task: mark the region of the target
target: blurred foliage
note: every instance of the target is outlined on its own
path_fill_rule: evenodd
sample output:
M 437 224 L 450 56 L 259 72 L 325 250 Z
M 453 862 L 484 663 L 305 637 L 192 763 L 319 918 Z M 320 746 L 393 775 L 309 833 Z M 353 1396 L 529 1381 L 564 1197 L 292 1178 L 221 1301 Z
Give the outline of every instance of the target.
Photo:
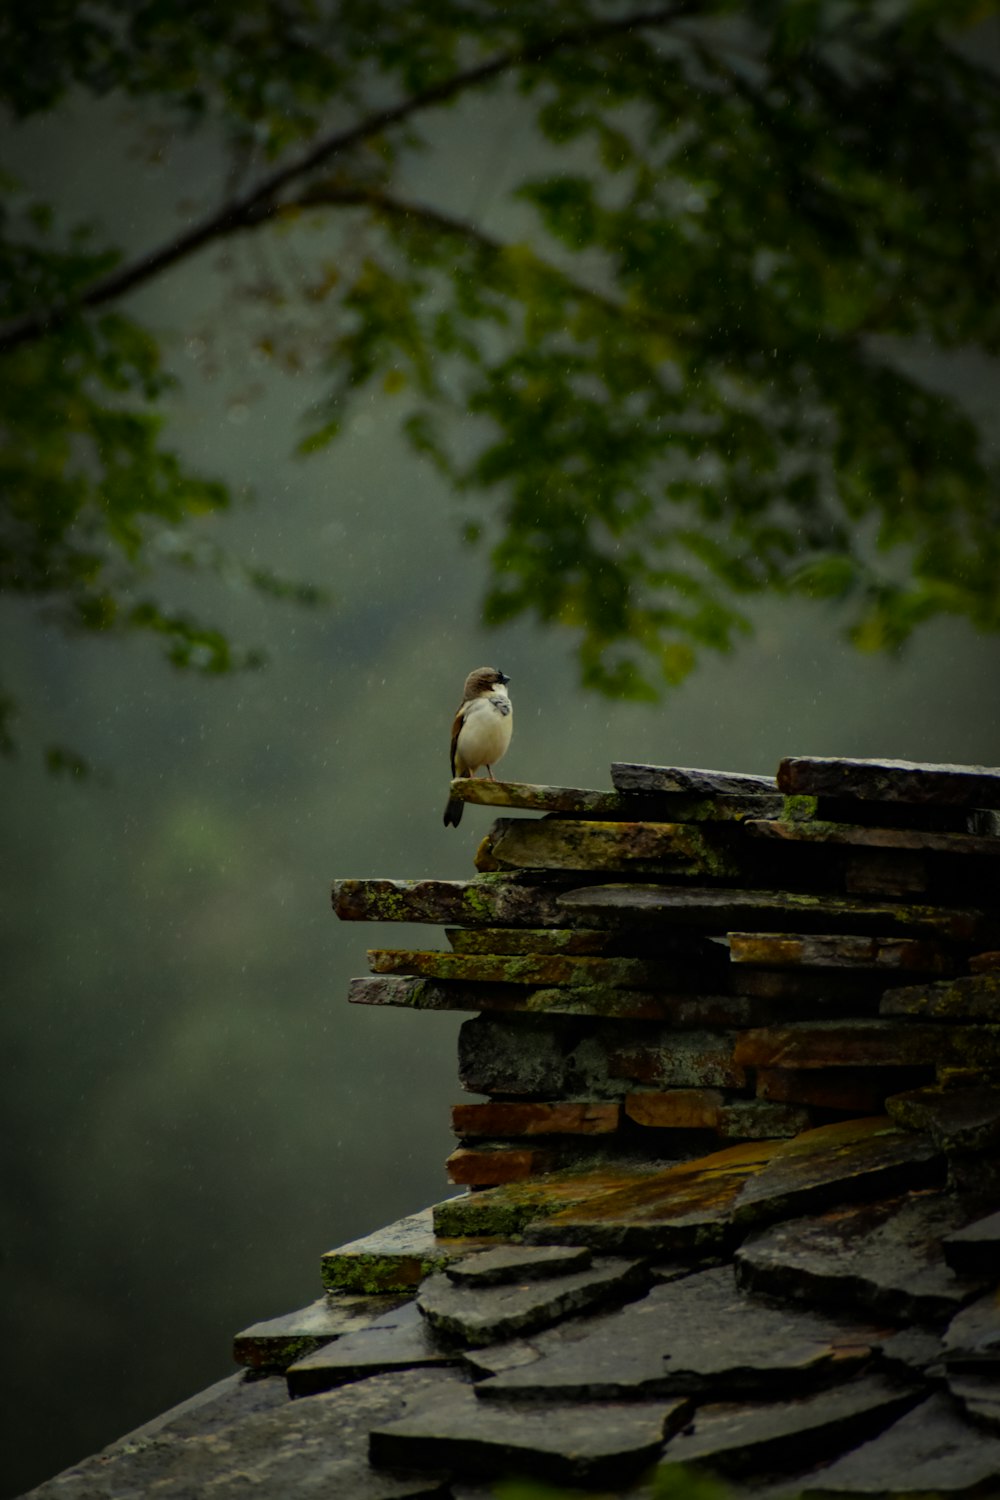
M 156 403 L 166 379 L 153 338 L 113 308 L 125 293 L 212 243 L 236 234 L 290 232 L 311 267 L 298 290 L 321 350 L 329 394 L 309 415 L 303 452 L 332 443 L 361 392 L 395 393 L 409 440 L 463 493 L 465 536 L 488 551 L 487 622 L 528 614 L 575 632 L 583 683 L 614 695 L 650 696 L 687 675 L 703 647 L 726 651 L 748 626 L 746 600 L 763 590 L 845 601 L 860 649 L 898 648 L 923 620 L 948 612 L 987 630 L 1000 628 L 1000 497 L 979 431 L 953 401 L 927 390 L 899 367 L 907 343 L 1000 353 L 996 266 L 1000 236 L 1000 85 L 968 40 L 998 6 L 978 0 L 686 0 L 638 9 L 613 0 L 443 0 L 432 9 L 396 0 L 222 0 L 207 13 L 166 0 L 12 1 L 0 16 L 0 90 L 16 120 L 55 108 L 70 89 L 125 92 L 229 143 L 244 180 L 205 220 L 131 264 L 83 232 L 59 235 L 49 208 L 16 192 L 0 227 L 4 293 L 0 364 L 8 400 L 0 451 L 4 495 L 0 586 L 40 600 L 74 629 L 141 629 L 162 635 L 174 663 L 223 672 L 237 662 L 226 636 L 155 604 L 137 585 L 155 556 L 225 572 L 226 558 L 195 543 L 197 517 L 229 503 L 222 486 L 188 474 L 160 441 Z M 472 97 L 484 108 L 502 96 L 531 119 L 537 169 L 524 174 L 515 195 L 535 225 L 524 243 L 504 243 L 475 219 L 407 196 L 407 165 L 432 142 L 437 110 Z M 296 363 L 294 321 L 256 344 L 286 368 Z M 330 262 L 328 225 L 342 225 L 342 254 Z M 295 590 L 261 572 L 250 581 L 277 593 Z
M 654 1471 L 647 1494 L 650 1500 L 726 1500 L 730 1493 L 729 1488 L 711 1475 L 690 1467 L 677 1464 L 663 1464 Z M 593 1489 L 586 1490 L 557 1486 L 531 1479 L 511 1479 L 498 1482 L 491 1489 L 495 1500 L 614 1500 L 621 1491 L 596 1493 Z

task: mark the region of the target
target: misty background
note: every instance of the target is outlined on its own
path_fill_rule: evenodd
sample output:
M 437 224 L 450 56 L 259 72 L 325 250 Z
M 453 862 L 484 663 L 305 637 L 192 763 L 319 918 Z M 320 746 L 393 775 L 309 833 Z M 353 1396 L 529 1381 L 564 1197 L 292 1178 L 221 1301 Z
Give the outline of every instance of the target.
M 192 608 L 270 655 L 268 670 L 211 681 L 171 672 L 148 641 L 67 640 L 19 603 L 0 601 L 4 679 L 21 704 L 19 759 L 3 765 L 2 895 L 3 1343 L 8 1378 L 2 1494 L 15 1494 L 229 1372 L 232 1334 L 316 1298 L 321 1252 L 448 1195 L 449 1105 L 461 1098 L 454 1060 L 459 1017 L 347 1007 L 348 978 L 364 972 L 366 947 L 444 944 L 436 929 L 338 925 L 328 909 L 331 877 L 467 877 L 491 813 L 470 806 L 459 831 L 443 829 L 450 722 L 468 669 L 490 663 L 510 674 L 516 733 L 501 771 L 512 779 L 603 787 L 614 758 L 772 773 L 783 754 L 854 755 L 1000 764 L 998 643 L 948 621 L 925 627 L 899 659 L 860 656 L 841 641 L 838 608 L 770 600 L 751 606 L 757 633 L 732 656 L 712 658 L 656 707 L 602 700 L 579 691 L 569 639 L 522 624 L 486 633 L 477 622 L 485 559 L 460 542 L 461 505 L 397 436 L 401 400 L 388 394 L 358 403 L 333 449 L 305 460 L 292 457 L 304 410 L 324 387 L 310 363 L 283 376 L 252 359 L 227 288 L 266 253 L 294 280 L 325 231 L 306 225 L 205 253 L 131 297 L 126 308 L 160 335 L 180 386 L 166 402 L 168 439 L 188 462 L 247 495 L 232 515 L 205 528 L 233 551 L 328 588 L 331 606 L 310 611 L 164 571 L 160 597 Z M 159 243 L 219 196 L 228 164 L 204 137 L 174 139 L 168 123 L 129 104 L 78 100 L 18 131 L 12 165 L 73 222 L 103 207 L 109 236 L 133 252 Z M 516 239 L 520 217 L 503 196 L 538 147 L 495 98 L 453 111 L 439 123 L 435 150 L 411 164 L 408 186 L 441 206 L 470 203 L 489 229 Z M 910 363 L 994 425 L 1000 383 L 990 366 L 909 354 Z M 97 767 L 89 782 L 52 778 L 41 767 L 42 745 L 69 744 Z

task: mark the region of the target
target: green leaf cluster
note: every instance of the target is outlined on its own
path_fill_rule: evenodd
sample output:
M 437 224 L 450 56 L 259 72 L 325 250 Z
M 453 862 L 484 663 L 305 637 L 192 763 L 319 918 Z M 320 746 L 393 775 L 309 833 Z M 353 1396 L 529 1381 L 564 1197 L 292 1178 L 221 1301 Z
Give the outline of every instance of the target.
M 164 379 L 153 339 L 113 310 L 116 290 L 220 237 L 292 224 L 301 256 L 316 222 L 341 224 L 346 252 L 331 275 L 329 235 L 303 296 L 321 299 L 327 397 L 309 414 L 303 452 L 333 443 L 359 393 L 395 394 L 409 440 L 462 495 L 464 536 L 490 560 L 484 618 L 496 623 L 527 614 L 575 636 L 583 683 L 614 695 L 651 696 L 685 677 L 704 649 L 726 651 L 749 629 L 748 601 L 764 591 L 837 602 L 860 649 L 898 649 L 925 620 L 951 613 L 991 632 L 999 627 L 1000 503 L 995 469 L 970 418 L 907 372 L 908 346 L 1000 354 L 996 263 L 1000 232 L 1000 86 L 971 43 L 969 29 L 996 7 L 959 1 L 691 0 L 632 10 L 620 0 L 444 1 L 432 8 L 388 0 L 224 1 L 203 16 L 170 0 L 99 0 L 86 8 L 48 6 L 46 48 L 31 8 L 15 2 L 0 23 L 0 84 L 15 116 L 51 108 L 71 86 L 154 99 L 196 126 L 205 121 L 276 169 L 133 274 L 83 238 L 51 248 L 46 208 L 32 205 L 20 235 L 4 220 L 0 265 L 13 289 L 3 309 L 15 335 L 0 355 L 6 388 L 0 586 L 44 599 L 77 629 L 136 628 L 164 634 L 172 661 L 220 671 L 234 663 L 225 638 L 163 611 L 136 592 L 136 580 L 163 535 L 228 502 L 221 486 L 187 475 L 158 442 L 156 404 Z M 405 191 L 407 164 L 432 147 L 440 111 L 474 95 L 520 101 L 535 138 L 515 195 L 535 225 L 523 244 Z M 257 585 L 286 595 L 295 588 L 257 575 Z M 178 561 L 206 561 L 174 540 Z

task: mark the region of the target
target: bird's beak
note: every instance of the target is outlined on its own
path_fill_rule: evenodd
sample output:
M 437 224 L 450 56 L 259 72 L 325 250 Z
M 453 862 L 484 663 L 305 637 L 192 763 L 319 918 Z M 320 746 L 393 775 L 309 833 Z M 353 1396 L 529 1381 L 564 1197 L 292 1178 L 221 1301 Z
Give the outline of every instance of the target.
M 499 669 L 497 670 L 498 681 L 503 685 L 508 685 L 511 679 Z

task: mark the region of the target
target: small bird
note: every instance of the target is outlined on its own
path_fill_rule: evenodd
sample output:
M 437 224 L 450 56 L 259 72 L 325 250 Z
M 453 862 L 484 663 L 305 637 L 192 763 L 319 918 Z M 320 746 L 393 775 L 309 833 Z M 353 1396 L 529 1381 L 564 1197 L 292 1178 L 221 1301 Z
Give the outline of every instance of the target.
M 492 767 L 504 754 L 510 742 L 512 731 L 512 707 L 507 688 L 510 679 L 499 669 L 484 667 L 471 671 L 465 682 L 462 702 L 453 721 L 451 740 L 451 768 L 453 777 L 472 776 L 478 768 L 485 765 L 489 778 L 493 779 Z M 444 826 L 459 826 L 464 806 L 463 800 L 450 798 L 444 814 Z

